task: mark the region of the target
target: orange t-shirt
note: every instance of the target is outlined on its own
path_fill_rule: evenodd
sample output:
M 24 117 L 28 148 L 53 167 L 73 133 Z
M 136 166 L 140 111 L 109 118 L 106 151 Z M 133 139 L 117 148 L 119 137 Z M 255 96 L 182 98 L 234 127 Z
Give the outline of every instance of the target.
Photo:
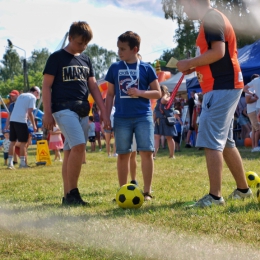
M 197 77 L 203 92 L 204 93 L 214 90 L 229 89 L 240 89 L 244 87 L 243 78 L 240 67 L 237 57 L 237 52 L 236 37 L 232 26 L 227 18 L 220 12 L 215 9 L 210 9 L 203 18 L 198 37 L 196 41 L 197 49 L 197 56 L 201 55 L 211 49 L 211 42 L 216 41 L 221 41 L 225 43 L 225 53 L 224 57 L 217 61 L 211 64 L 203 66 L 196 67 Z

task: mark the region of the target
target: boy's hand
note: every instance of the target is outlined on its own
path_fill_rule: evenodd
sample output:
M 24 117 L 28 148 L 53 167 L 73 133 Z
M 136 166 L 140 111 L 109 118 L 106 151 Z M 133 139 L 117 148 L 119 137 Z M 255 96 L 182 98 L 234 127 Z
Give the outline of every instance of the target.
M 104 129 L 107 130 L 111 130 L 111 123 L 110 122 L 107 124 L 104 123 Z
M 127 94 L 133 98 L 135 98 L 139 96 L 140 92 L 140 90 L 134 87 L 131 88 L 130 87 L 127 91 Z
M 111 130 L 111 122 L 109 117 L 105 114 L 103 114 L 102 117 L 104 125 L 104 129 L 107 130 Z
M 182 60 L 177 63 L 177 69 L 185 75 L 187 75 L 195 71 L 195 68 L 192 68 L 190 64 L 190 60 L 186 59 L 187 60 Z
M 43 120 L 43 124 L 44 128 L 46 128 L 48 130 L 52 130 L 53 128 L 56 124 L 56 123 L 52 115 L 53 114 L 46 114 L 45 112 Z

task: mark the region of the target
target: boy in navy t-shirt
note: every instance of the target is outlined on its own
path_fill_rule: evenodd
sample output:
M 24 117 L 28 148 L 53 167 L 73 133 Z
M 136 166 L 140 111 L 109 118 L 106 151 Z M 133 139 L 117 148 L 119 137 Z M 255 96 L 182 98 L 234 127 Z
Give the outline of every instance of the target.
M 114 129 L 116 146 L 116 150 L 118 154 L 117 171 L 118 171 L 119 185 L 121 186 L 127 183 L 127 179 L 133 134 L 135 134 L 137 145 L 137 149 L 141 157 L 143 178 L 144 182 L 144 192 L 145 200 L 149 200 L 152 198 L 151 193 L 151 185 L 153 173 L 154 130 L 151 106 L 149 99 L 157 99 L 161 97 L 160 87 L 154 70 L 150 65 L 139 60 L 138 55 L 141 40 L 138 34 L 131 31 L 127 31 L 118 37 L 118 54 L 121 60 L 111 65 L 105 78 L 108 82 L 108 88 L 106 100 L 107 115 L 110 115 L 113 104 L 113 100 L 116 111 L 114 115 Z
M 85 22 L 79 21 L 72 24 L 69 31 L 69 43 L 65 48 L 51 54 L 47 62 L 44 70 L 43 87 L 44 127 L 50 131 L 57 122 L 65 138 L 64 147 L 64 157 L 62 169 L 62 173 L 64 189 L 64 196 L 62 200 L 62 204 L 71 205 L 88 205 L 88 203 L 82 200 L 78 188 L 78 179 L 80 174 L 83 156 L 85 152 L 85 148 L 88 134 L 88 115 L 90 107 L 88 101 L 88 90 L 89 90 L 100 109 L 105 127 L 109 122 L 105 112 L 105 108 L 94 74 L 91 62 L 88 56 L 82 53 L 90 42 L 93 36 L 90 26 Z

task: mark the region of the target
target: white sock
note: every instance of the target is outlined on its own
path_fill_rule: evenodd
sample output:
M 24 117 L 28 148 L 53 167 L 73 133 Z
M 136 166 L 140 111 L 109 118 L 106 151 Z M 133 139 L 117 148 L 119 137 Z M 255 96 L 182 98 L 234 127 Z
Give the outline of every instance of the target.
M 8 164 L 9 166 L 13 166 L 13 156 L 12 155 L 8 155 Z
M 20 164 L 21 166 L 25 166 L 26 165 L 25 160 L 25 156 L 20 156 Z

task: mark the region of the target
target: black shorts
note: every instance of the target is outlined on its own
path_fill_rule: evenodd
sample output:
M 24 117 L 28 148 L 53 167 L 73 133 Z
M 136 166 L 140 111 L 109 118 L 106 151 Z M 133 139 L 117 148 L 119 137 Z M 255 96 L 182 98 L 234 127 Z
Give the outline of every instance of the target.
M 189 130 L 194 131 L 195 129 L 195 128 L 191 126 L 192 120 L 192 115 L 190 118 L 190 123 Z
M 26 123 L 15 122 L 11 121 L 10 124 L 10 138 L 9 138 L 11 142 L 19 141 L 20 142 L 25 142 L 25 144 L 28 140 L 29 135 L 28 131 L 28 127 Z
M 95 136 L 89 136 L 88 138 L 89 142 L 94 143 L 95 141 Z
M 176 143 L 180 143 L 181 137 L 181 132 L 180 134 L 179 131 L 177 136 L 173 136 L 173 138 Z

